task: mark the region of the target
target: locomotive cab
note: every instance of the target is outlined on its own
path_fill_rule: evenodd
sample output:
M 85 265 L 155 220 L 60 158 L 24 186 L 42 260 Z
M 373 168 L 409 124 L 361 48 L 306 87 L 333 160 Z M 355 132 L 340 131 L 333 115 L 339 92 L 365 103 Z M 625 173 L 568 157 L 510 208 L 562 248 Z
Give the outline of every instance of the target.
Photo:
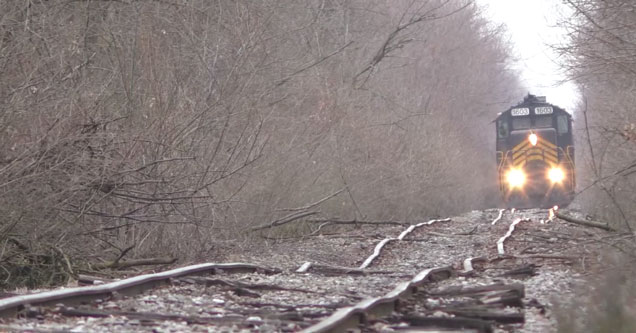
M 523 208 L 561 206 L 569 204 L 573 198 L 575 184 L 574 163 L 574 151 L 572 137 L 572 118 L 565 110 L 546 102 L 545 97 L 528 95 L 523 102 L 501 113 L 496 120 L 497 134 L 497 159 L 500 189 L 503 200 L 508 207 Z

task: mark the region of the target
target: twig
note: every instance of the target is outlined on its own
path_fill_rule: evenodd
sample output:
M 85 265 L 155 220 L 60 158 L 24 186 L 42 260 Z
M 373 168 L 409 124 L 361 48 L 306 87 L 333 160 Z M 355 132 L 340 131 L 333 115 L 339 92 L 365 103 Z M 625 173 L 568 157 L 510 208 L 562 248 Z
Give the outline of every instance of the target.
M 562 214 L 558 212 L 555 212 L 555 216 L 565 221 L 581 225 L 598 228 L 608 231 L 616 231 L 616 230 L 612 228 L 606 223 L 591 221 L 583 220 L 567 216 Z
M 130 246 L 122 251 L 121 252 L 121 253 L 113 262 L 114 265 L 117 265 L 122 258 L 131 250 L 133 249 L 135 245 L 134 244 Z
M 361 76 L 368 72 L 366 77 L 360 87 L 364 85 L 371 76 L 373 72 L 382 60 L 390 56 L 393 51 L 403 48 L 403 47 L 414 40 L 411 38 L 400 38 L 401 33 L 410 27 L 422 22 L 443 18 L 454 14 L 468 7 L 471 3 L 470 1 L 463 6 L 444 15 L 437 16 L 433 13 L 450 2 L 448 1 L 443 1 L 440 5 L 429 10 L 424 13 L 415 15 L 408 20 L 408 22 L 403 22 L 401 19 L 397 26 L 389 34 L 384 41 L 382 45 L 368 65 L 362 70 L 355 75 L 353 79 L 354 85 L 359 82 Z M 404 12 L 403 14 L 403 18 L 408 13 Z
M 354 224 L 367 225 L 392 225 L 403 226 L 410 225 L 412 224 L 407 222 L 391 221 L 362 221 L 354 219 L 352 220 L 345 220 L 323 219 L 310 219 L 306 222 L 317 223 L 326 223 L 342 225 Z

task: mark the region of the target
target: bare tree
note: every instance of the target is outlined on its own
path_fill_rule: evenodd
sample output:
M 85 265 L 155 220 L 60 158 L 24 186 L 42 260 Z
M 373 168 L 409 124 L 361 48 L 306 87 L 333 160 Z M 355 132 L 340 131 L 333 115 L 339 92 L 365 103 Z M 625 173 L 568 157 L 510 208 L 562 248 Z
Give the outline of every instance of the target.
M 490 120 L 503 108 L 492 103 L 509 100 L 519 83 L 506 66 L 508 51 L 499 30 L 490 28 L 471 1 L 365 1 L 360 0 L 246 1 L 40 1 L 0 0 L 0 147 L 0 240 L 6 250 L 0 254 L 1 277 L 26 276 L 24 267 L 49 267 L 30 277 L 29 283 L 56 283 L 95 262 L 133 257 L 168 256 L 191 259 L 213 257 L 216 244 L 241 238 L 245 231 L 318 216 L 322 218 L 414 221 L 438 214 L 450 214 L 492 203 L 497 196 Z
M 561 24 L 570 31 L 570 43 L 559 49 L 568 61 L 564 65 L 570 76 L 581 88 L 585 99 L 581 106 L 583 120 L 580 124 L 583 147 L 586 168 L 582 170 L 581 198 L 588 209 L 631 230 L 636 213 L 634 206 L 636 183 L 636 145 L 635 134 L 636 113 L 633 107 L 635 100 L 632 92 L 636 76 L 636 28 L 634 24 L 636 8 L 632 2 L 619 0 L 602 1 L 584 0 L 568 0 L 567 4 L 573 9 L 573 16 Z

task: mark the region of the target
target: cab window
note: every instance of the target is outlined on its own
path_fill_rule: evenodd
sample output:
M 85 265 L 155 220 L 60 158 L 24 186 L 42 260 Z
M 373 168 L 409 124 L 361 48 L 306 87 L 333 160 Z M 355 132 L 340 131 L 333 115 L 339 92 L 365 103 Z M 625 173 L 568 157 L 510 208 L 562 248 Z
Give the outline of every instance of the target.
M 497 126 L 498 130 L 497 130 L 499 139 L 500 138 L 505 138 L 509 135 L 508 122 L 504 119 L 497 121 Z
M 557 117 L 557 131 L 559 135 L 568 133 L 568 119 L 566 115 L 562 115 Z

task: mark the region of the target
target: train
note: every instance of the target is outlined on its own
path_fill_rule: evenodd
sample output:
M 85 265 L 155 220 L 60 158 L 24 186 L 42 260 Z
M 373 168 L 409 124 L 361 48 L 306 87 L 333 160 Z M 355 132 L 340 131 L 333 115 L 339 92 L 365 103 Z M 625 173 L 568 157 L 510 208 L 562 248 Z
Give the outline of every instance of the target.
M 547 102 L 546 97 L 528 94 L 522 102 L 500 113 L 495 120 L 496 128 L 496 153 L 499 187 L 503 203 L 508 208 L 547 208 L 555 206 L 563 207 L 569 205 L 574 198 L 576 182 L 575 163 L 575 154 L 573 136 L 573 116 L 562 108 Z

